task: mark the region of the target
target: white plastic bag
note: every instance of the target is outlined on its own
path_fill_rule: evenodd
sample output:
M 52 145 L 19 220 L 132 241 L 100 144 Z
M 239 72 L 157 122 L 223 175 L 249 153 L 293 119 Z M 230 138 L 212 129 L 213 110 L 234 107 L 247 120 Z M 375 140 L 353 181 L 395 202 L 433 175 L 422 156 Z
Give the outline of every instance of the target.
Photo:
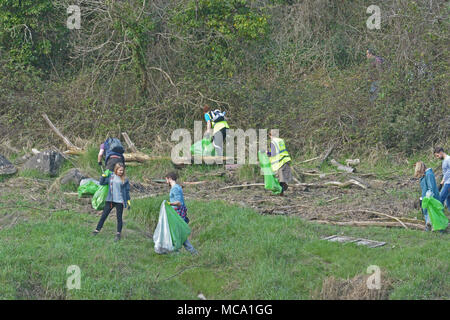
M 169 224 L 168 221 L 165 206 L 166 201 L 164 200 L 161 205 L 158 223 L 153 236 L 154 246 L 155 252 L 159 254 L 164 254 L 173 251 L 174 247 L 172 241 Z
M 99 181 L 91 178 L 85 178 L 87 179 L 82 179 L 80 182 L 80 186 L 84 185 L 91 181 L 98 185 L 100 185 Z

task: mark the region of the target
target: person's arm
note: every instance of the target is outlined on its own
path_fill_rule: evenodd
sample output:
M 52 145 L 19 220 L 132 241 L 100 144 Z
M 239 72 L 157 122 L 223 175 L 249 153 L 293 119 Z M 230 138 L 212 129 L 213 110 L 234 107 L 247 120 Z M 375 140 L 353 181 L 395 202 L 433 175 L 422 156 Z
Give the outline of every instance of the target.
M 207 121 L 207 127 L 206 134 L 209 135 L 210 135 L 212 130 L 211 121 L 209 121 L 211 120 Z
M 130 194 L 130 184 L 128 178 L 125 183 L 125 201 L 127 202 L 128 208 L 129 210 L 131 206 L 130 199 L 131 201 Z
M 429 173 L 425 175 L 427 189 L 426 192 L 429 191 L 434 194 L 433 195 L 434 196 L 438 196 L 436 195 L 435 195 L 433 190 L 435 189 L 433 188 L 436 184 L 436 180 L 434 174 L 430 173 Z
M 102 160 L 104 152 L 104 149 L 100 149 L 100 150 L 98 154 L 98 162 L 101 166 L 102 163 Z

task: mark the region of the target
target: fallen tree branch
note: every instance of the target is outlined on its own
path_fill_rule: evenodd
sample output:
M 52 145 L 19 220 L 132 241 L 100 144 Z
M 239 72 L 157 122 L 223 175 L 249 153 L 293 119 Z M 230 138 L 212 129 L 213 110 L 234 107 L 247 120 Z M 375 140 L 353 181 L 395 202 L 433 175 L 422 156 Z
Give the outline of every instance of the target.
M 61 133 L 58 128 L 57 129 L 45 113 L 41 115 L 43 116 L 43 117 L 46 121 L 50 127 L 64 142 L 69 149 L 80 150 L 82 150 L 73 144 L 70 141 L 70 140 Z
M 299 162 L 301 164 L 310 162 L 321 158 L 319 155 L 318 157 L 317 157 L 310 159 Z
M 367 189 L 367 186 L 366 186 L 360 182 L 354 179 L 351 179 L 344 183 L 343 183 L 335 181 L 325 182 L 324 185 L 328 186 L 328 185 L 332 186 L 336 186 L 342 188 L 349 187 L 347 186 L 355 185 L 363 189 Z
M 320 162 L 318 166 L 317 166 L 319 169 L 322 165 L 327 159 L 330 155 L 334 149 L 335 148 L 335 144 L 333 144 L 326 152 L 323 157 L 322 157 Z
M 324 220 L 311 220 L 311 222 L 313 222 L 323 224 L 327 224 L 345 226 L 370 226 L 389 227 L 399 227 L 398 223 L 385 222 L 363 221 L 349 221 L 343 222 Z M 424 226 L 412 223 L 406 223 L 410 228 L 414 229 L 423 230 Z
M 16 209 L 23 208 L 37 210 L 45 211 L 50 212 L 67 211 L 71 210 L 66 208 L 56 209 L 52 209 L 40 208 L 24 205 L 15 205 L 17 206 L 12 206 L 0 207 L 0 210 L 9 209 Z
M 359 212 L 374 214 L 376 215 L 383 216 L 393 219 L 399 222 L 404 228 L 408 229 L 408 227 L 399 219 L 393 216 L 383 213 L 365 209 L 357 209 L 353 210 L 350 210 L 339 213 L 338 214 L 344 213 Z
M 195 182 L 183 182 L 180 184 L 187 185 L 195 185 L 207 183 L 209 181 L 197 181 Z
M 299 183 L 289 186 L 296 187 L 305 187 L 318 188 L 322 188 L 332 186 L 343 188 L 348 187 L 352 185 L 355 185 L 363 189 L 367 189 L 367 186 L 366 186 L 358 181 L 353 179 L 351 179 L 344 183 L 336 181 L 332 181 L 326 182 L 322 184 L 312 183 Z
M 329 162 L 334 166 L 337 167 L 337 170 L 342 171 L 349 173 L 353 173 L 355 170 L 354 168 L 340 164 L 340 163 L 333 159 Z
M 138 151 L 134 144 L 131 140 L 126 132 L 122 132 L 122 136 L 124 137 L 125 141 L 127 144 L 130 150 L 134 153 L 138 153 Z
M 248 184 L 236 185 L 230 186 L 219 188 L 219 190 L 222 190 L 234 188 L 248 187 L 255 186 L 265 186 L 265 184 L 263 183 L 255 183 L 253 184 Z

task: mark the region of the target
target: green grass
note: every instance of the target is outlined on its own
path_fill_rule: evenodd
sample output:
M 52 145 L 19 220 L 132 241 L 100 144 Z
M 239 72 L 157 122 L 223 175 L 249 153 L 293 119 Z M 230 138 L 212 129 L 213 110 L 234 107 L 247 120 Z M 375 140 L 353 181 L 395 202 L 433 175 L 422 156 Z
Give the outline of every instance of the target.
M 228 205 L 220 201 L 212 202 L 188 201 L 192 232 L 190 240 L 202 255 L 193 257 L 183 249 L 178 253 L 157 256 L 153 249 L 153 241 L 144 235 L 153 231 L 158 219 L 159 205 L 164 197 L 134 200 L 126 215 L 122 242 L 113 243 L 116 220 L 110 216 L 101 233 L 95 237 L 90 235 L 98 220 L 98 216 L 77 212 L 35 213 L 26 221 L 0 232 L 0 299 L 59 299 L 195 299 L 200 291 L 209 299 L 310 299 L 321 287 L 322 281 L 329 276 L 346 279 L 366 272 L 368 265 L 378 265 L 395 286 L 389 297 L 395 299 L 409 299 L 450 298 L 449 242 L 448 234 L 430 233 L 409 230 L 374 228 L 346 228 L 313 224 L 294 217 L 262 216 L 251 210 Z M 324 242 L 321 237 L 338 233 L 388 242 L 386 246 L 373 249 L 354 245 Z M 81 290 L 66 290 L 67 267 L 71 265 L 78 265 L 81 270 Z

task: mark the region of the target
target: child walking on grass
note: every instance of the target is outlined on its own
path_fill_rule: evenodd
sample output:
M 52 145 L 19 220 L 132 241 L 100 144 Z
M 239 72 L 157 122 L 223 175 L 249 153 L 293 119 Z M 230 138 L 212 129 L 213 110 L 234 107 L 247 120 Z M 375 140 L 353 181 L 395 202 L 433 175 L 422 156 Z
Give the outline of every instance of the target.
M 114 173 L 107 175 L 103 174 L 100 180 L 100 185 L 105 185 L 109 184 L 109 189 L 102 215 L 96 229 L 92 234 L 97 235 L 103 226 L 104 222 L 114 207 L 116 208 L 117 224 L 117 231 L 114 242 L 121 240 L 122 223 L 123 225 L 122 219 L 123 209 L 128 207 L 130 210 L 130 185 L 128 180 L 125 175 L 125 166 L 121 163 L 116 163 L 114 169 Z
M 187 208 L 185 205 L 183 192 L 181 186 L 176 183 L 177 177 L 176 173 L 170 172 L 165 176 L 166 182 L 171 188 L 170 193 L 170 200 L 169 204 L 173 207 L 180 217 L 183 218 L 186 223 L 189 223 L 189 219 L 187 217 Z M 187 239 L 183 244 L 187 251 L 193 254 L 197 254 L 197 251 Z

